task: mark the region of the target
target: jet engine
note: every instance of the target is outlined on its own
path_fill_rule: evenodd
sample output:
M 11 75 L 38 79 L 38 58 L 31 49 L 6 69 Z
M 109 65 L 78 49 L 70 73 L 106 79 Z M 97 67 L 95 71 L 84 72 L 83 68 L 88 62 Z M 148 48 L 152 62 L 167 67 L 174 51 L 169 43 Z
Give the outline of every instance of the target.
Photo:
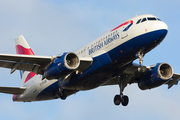
M 151 69 L 147 71 L 143 77 L 139 80 L 138 85 L 141 90 L 144 90 L 154 88 L 159 86 L 163 84 L 169 80 L 173 75 L 173 70 L 171 66 L 167 63 L 159 63 L 157 64 L 152 67 L 151 68 Z
M 44 73 L 44 78 L 48 79 L 49 80 L 54 79 L 58 79 L 58 78 L 66 76 L 66 75 L 71 73 L 73 72 L 79 67 L 80 63 L 79 57 L 74 53 L 70 52 L 72 53 L 65 53 L 62 55 L 57 57 L 48 67 Z

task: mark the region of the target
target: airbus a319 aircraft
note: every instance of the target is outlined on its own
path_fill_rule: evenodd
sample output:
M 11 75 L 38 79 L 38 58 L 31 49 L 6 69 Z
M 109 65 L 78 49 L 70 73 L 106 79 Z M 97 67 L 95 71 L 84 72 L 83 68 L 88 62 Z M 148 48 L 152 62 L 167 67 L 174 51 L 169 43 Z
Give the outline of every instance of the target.
M 167 83 L 168 89 L 177 84 L 180 78 L 180 74 L 175 74 L 170 64 L 166 63 L 157 63 L 152 66 L 146 66 L 142 65 L 144 55 L 150 51 L 161 43 L 165 37 L 168 31 L 168 26 L 162 21 L 154 15 L 141 15 L 130 19 L 91 42 L 78 50 L 74 52 L 66 52 L 60 55 L 54 56 L 36 56 L 22 35 L 15 39 L 16 50 L 17 54 L 0 54 L 0 67 L 8 68 L 11 69 L 11 73 L 19 69 L 22 81 L 22 87 L 0 87 L 0 92 L 4 93 L 13 94 L 13 101 L 20 101 L 24 102 L 48 100 L 60 98 L 64 101 L 69 96 L 83 90 L 90 90 L 101 86 L 112 85 L 119 85 L 120 91 L 114 98 L 114 105 L 120 105 L 127 106 L 129 101 L 129 97 L 123 94 L 124 89 L 128 84 L 137 83 L 137 84 L 141 90 L 151 89 Z M 133 61 L 137 59 L 139 60 L 139 64 L 134 64 Z

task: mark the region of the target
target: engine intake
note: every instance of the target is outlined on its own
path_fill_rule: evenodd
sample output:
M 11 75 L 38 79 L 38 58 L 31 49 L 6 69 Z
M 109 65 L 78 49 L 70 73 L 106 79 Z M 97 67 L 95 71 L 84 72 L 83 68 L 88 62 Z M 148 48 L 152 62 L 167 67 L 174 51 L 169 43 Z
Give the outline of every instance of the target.
M 171 78 L 173 74 L 173 70 L 171 66 L 170 65 L 166 63 L 163 63 L 159 65 L 158 70 L 159 74 L 161 79 L 166 80 L 170 79 Z
M 69 53 L 65 55 L 64 59 L 64 63 L 66 67 L 70 70 L 74 70 L 78 68 L 79 66 L 80 61 L 79 60 L 78 56 L 74 53 Z
M 144 90 L 154 88 L 159 86 L 163 84 L 169 80 L 173 75 L 173 70 L 171 66 L 167 63 L 159 63 L 151 67 L 151 69 L 146 72 L 143 77 L 139 80 L 138 85 L 141 90 Z
M 49 80 L 53 79 L 57 79 L 61 77 L 63 77 L 73 72 L 79 67 L 80 63 L 79 57 L 74 53 L 64 53 L 63 55 L 59 56 L 55 59 L 53 63 L 51 63 L 51 64 L 44 73 L 44 78 L 48 79 Z

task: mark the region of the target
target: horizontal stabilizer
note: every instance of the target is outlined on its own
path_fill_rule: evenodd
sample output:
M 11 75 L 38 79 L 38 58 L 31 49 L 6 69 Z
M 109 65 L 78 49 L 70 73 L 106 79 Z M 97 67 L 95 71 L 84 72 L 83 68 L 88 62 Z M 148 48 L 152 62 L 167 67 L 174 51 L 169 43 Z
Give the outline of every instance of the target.
M 14 94 L 19 94 L 23 93 L 26 89 L 25 87 L 0 87 L 0 91 L 1 93 Z

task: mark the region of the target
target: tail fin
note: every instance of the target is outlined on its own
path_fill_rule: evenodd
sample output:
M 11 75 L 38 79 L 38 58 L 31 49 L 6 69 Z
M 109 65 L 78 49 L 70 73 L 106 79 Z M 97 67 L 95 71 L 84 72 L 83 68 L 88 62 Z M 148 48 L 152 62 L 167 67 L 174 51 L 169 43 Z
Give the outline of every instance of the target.
M 15 39 L 15 43 L 16 51 L 17 54 L 32 55 L 36 55 L 34 53 L 28 44 L 25 39 L 25 38 L 21 35 Z M 22 80 L 22 84 L 26 83 L 27 81 L 36 75 L 36 74 L 32 72 L 20 71 L 20 75 Z
M 28 44 L 25 39 L 21 34 L 20 36 L 15 39 L 16 51 L 17 54 L 21 54 L 30 55 L 34 55 L 33 51 L 32 50 Z

